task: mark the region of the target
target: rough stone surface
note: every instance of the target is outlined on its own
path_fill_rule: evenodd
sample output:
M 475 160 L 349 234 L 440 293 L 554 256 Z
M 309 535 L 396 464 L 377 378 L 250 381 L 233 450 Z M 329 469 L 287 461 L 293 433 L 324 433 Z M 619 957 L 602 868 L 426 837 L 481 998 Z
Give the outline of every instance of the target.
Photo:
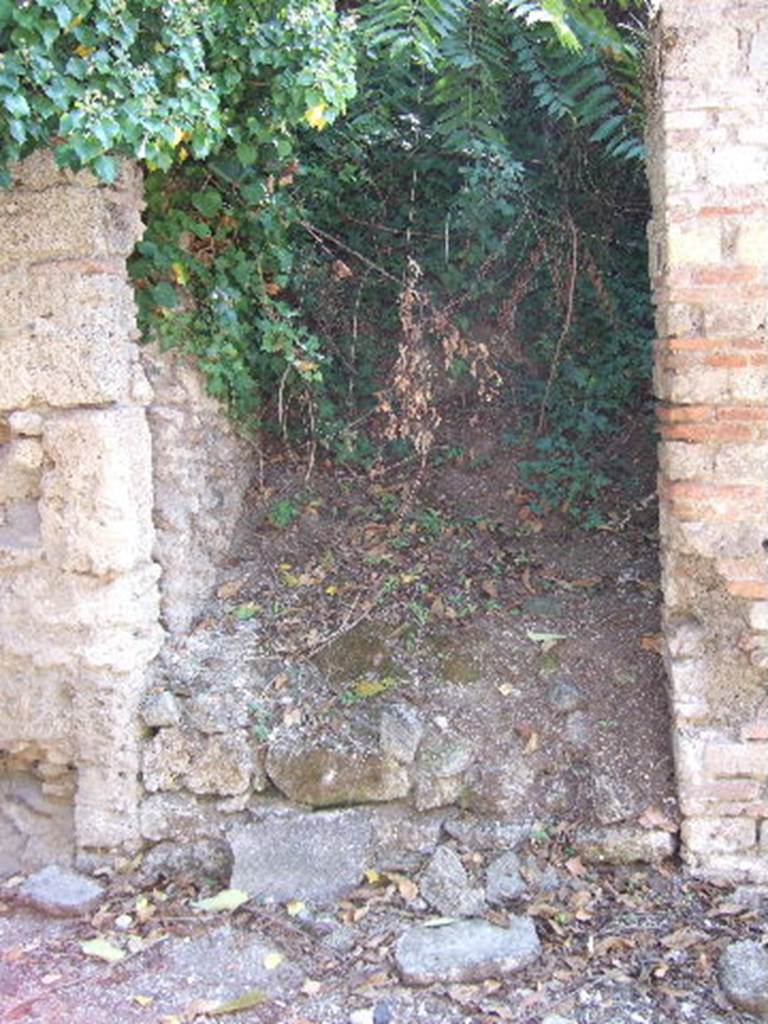
M 161 878 L 170 879 L 176 881 L 187 880 L 197 883 L 215 882 L 221 888 L 228 887 L 233 867 L 233 855 L 228 843 L 224 838 L 211 838 L 181 843 L 174 841 L 162 841 L 153 846 L 144 856 L 139 872 L 141 879 L 151 882 Z
M 157 728 L 178 725 L 181 719 L 181 713 L 176 699 L 173 694 L 167 691 L 162 691 L 149 694 L 144 700 L 141 713 L 145 725 Z
M 157 568 L 150 559 L 153 539 L 150 437 L 142 397 L 133 296 L 124 261 L 141 235 L 141 184 L 137 169 L 125 162 L 113 187 L 102 186 L 88 173 L 73 174 L 56 169 L 52 154 L 40 152 L 12 168 L 15 187 L 0 199 L 0 423 L 0 748 L 8 753 L 0 765 L 5 785 L 16 787 L 3 816 L 3 832 L 12 824 L 10 842 L 3 844 L 3 866 L 23 868 L 39 861 L 46 849 L 62 860 L 89 857 L 88 851 L 138 846 L 138 704 L 147 666 L 159 648 Z
M 486 897 L 489 903 L 497 904 L 520 897 L 526 891 L 526 884 L 520 872 L 520 860 L 516 853 L 510 851 L 503 854 L 491 863 L 488 868 L 486 878 Z
M 763 1019 L 768 1019 L 768 953 L 760 943 L 750 940 L 730 943 L 721 955 L 719 963 L 719 977 L 720 983 L 728 999 L 736 1008 L 758 1016 Z
M 90 912 L 98 906 L 103 894 L 103 887 L 96 881 L 65 867 L 57 865 L 50 865 L 29 877 L 18 889 L 18 898 L 25 904 L 52 916 L 76 916 Z
M 380 741 L 382 750 L 385 754 L 402 763 L 409 764 L 414 761 L 424 732 L 424 726 L 417 711 L 405 705 L 396 705 L 383 710 L 380 726 Z
M 556 677 L 550 681 L 547 692 L 547 700 L 555 710 L 565 713 L 572 712 L 584 706 L 586 699 L 582 689 L 575 683 L 566 677 Z
M 192 763 L 185 777 L 186 786 L 194 793 L 205 794 L 237 795 L 249 790 L 254 767 L 254 755 L 245 732 L 238 731 L 227 735 L 210 736 L 193 758 Z
M 232 886 L 247 891 L 249 895 L 272 900 L 303 899 L 321 904 L 335 900 L 360 882 L 368 861 L 372 837 L 370 817 L 365 810 L 346 810 L 311 812 L 284 811 L 273 813 L 233 827 L 228 836 L 234 857 Z
M 421 876 L 420 883 L 420 892 L 428 904 L 444 916 L 469 917 L 482 912 L 484 904 L 482 890 L 472 887 L 467 873 L 459 856 L 449 846 L 438 846 Z
M 500 850 L 512 851 L 522 843 L 530 834 L 532 826 L 530 822 L 510 822 L 470 816 L 445 819 L 444 829 L 447 834 L 462 844 L 466 849 L 474 852 L 487 850 L 502 851 Z
M 0 877 L 13 874 L 20 870 L 33 871 L 53 862 L 65 865 L 73 859 L 75 843 L 72 798 L 74 791 L 74 781 L 66 766 L 62 766 L 58 790 L 51 779 L 44 788 L 44 783 L 31 769 L 4 772 L 0 777 Z
M 200 613 L 216 581 L 216 574 L 226 557 L 247 487 L 254 474 L 255 460 L 253 449 L 238 437 L 222 406 L 206 393 L 202 377 L 190 361 L 177 353 L 160 354 L 153 345 L 142 350 L 142 362 L 154 395 L 147 412 L 152 439 L 152 458 L 154 473 L 155 556 L 164 569 L 161 585 L 162 620 L 172 634 L 185 631 Z
M 674 836 L 667 831 L 659 830 L 649 830 L 627 825 L 585 830 L 579 833 L 576 840 L 580 855 L 587 861 L 623 864 L 638 862 L 654 864 L 674 855 L 676 845 Z
M 408 773 L 402 765 L 374 749 L 350 749 L 333 743 L 333 736 L 323 745 L 316 741 L 305 743 L 298 737 L 290 735 L 271 743 L 267 754 L 266 771 L 273 784 L 291 800 L 316 807 L 323 807 L 394 800 L 406 796 L 411 788 Z
M 654 383 L 659 419 L 659 495 L 665 646 L 680 804 L 684 816 L 682 854 L 690 870 L 708 877 L 760 881 L 768 877 L 753 820 L 763 817 L 763 752 L 757 749 L 768 734 L 759 721 L 768 661 L 756 606 L 768 599 L 768 565 L 762 545 L 768 534 L 768 495 L 765 448 L 768 437 L 768 337 L 765 313 L 765 284 L 768 261 L 768 177 L 764 174 L 768 133 L 768 63 L 764 61 L 765 6 L 757 0 L 740 1 L 736 28 L 731 0 L 665 0 L 656 7 L 652 63 L 657 74 L 648 117 L 649 164 L 653 217 L 649 230 L 651 275 L 657 309 Z
M 501 928 L 481 920 L 471 920 L 434 928 L 416 927 L 404 933 L 396 943 L 395 958 L 398 969 L 404 981 L 413 984 L 430 984 L 434 982 L 459 983 L 479 982 L 488 978 L 508 975 L 534 962 L 540 954 L 540 945 L 534 924 L 530 918 L 512 917 L 507 927 Z

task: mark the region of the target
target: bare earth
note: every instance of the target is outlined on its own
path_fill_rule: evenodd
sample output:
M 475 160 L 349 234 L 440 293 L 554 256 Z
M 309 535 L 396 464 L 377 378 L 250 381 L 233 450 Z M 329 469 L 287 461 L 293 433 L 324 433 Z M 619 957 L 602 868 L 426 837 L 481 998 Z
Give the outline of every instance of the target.
M 516 451 L 483 439 L 494 436 L 487 423 L 458 432 L 414 489 L 404 471 L 375 479 L 318 466 L 306 481 L 305 466 L 279 453 L 267 461 L 219 588 L 193 639 L 198 646 L 242 634 L 261 650 L 291 660 L 311 657 L 345 715 L 392 694 L 449 728 L 457 723 L 482 753 L 478 772 L 443 826 L 441 841 L 459 854 L 471 880 L 480 879 L 498 853 L 491 840 L 466 825 L 483 814 L 502 819 L 517 795 L 500 790 L 498 766 L 516 758 L 532 781 L 525 796 L 530 835 L 518 848 L 526 891 L 485 911 L 487 919 L 502 926 L 512 913 L 532 917 L 542 943 L 542 957 L 519 973 L 474 984 L 438 984 L 424 988 L 403 985 L 393 960 L 394 943 L 407 927 L 437 917 L 418 891 L 423 863 L 366 875 L 356 890 L 332 907 L 246 902 L 234 911 L 211 913 L 194 907 L 201 884 L 182 878 L 140 884 L 132 864 L 110 876 L 100 909 L 76 919 L 53 919 L 20 905 L 18 877 L 0 885 L 0 1021 L 36 1024 L 167 1024 L 219 1018 L 267 1024 L 390 1024 L 511 1021 L 526 1024 L 653 1024 L 674 1020 L 710 1024 L 749 1020 L 729 1007 L 717 984 L 717 958 L 734 939 L 766 939 L 764 893 L 720 887 L 687 878 L 673 859 L 656 865 L 596 865 L 577 850 L 582 830 L 621 821 L 675 830 L 677 821 L 663 671 L 658 651 L 658 572 L 653 505 L 652 440 L 636 433 L 625 439 L 626 486 L 612 495 L 602 530 L 579 532 L 562 516 L 540 517 L 515 477 Z M 111 964 L 86 954 L 80 944 L 102 936 L 125 955 Z M 256 991 L 258 1005 L 238 1011 L 226 1002 Z

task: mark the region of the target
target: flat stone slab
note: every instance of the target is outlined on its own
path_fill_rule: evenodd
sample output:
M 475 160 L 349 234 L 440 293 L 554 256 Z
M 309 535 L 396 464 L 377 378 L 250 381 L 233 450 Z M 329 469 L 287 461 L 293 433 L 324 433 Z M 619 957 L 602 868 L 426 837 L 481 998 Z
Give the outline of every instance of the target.
M 278 813 L 235 827 L 229 835 L 234 861 L 231 887 L 246 890 L 253 897 L 269 898 L 279 901 L 299 898 L 320 904 L 332 902 L 358 884 L 367 865 L 372 839 L 372 824 L 368 811 L 350 810 Z
M 97 907 L 103 896 L 104 891 L 102 885 L 90 878 L 60 865 L 50 865 L 30 876 L 19 888 L 18 893 L 19 902 L 52 916 L 78 916 L 89 912 Z
M 395 958 L 398 969 L 404 981 L 411 984 L 426 985 L 435 982 L 469 983 L 510 974 L 534 962 L 540 954 L 540 944 L 534 924 L 529 918 L 512 917 L 508 927 L 503 928 L 478 919 L 459 922 L 437 927 L 417 926 L 407 931 L 398 939 L 395 949 Z

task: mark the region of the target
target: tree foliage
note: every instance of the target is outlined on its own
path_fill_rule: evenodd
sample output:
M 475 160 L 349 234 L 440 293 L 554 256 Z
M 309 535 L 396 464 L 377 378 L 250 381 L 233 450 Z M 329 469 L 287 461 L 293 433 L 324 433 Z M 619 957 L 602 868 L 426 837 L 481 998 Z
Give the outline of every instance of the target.
M 107 183 L 115 178 L 120 154 L 140 158 L 147 169 L 148 229 L 131 265 L 145 336 L 194 352 L 215 392 L 247 426 L 277 419 L 346 458 L 373 459 L 371 432 L 354 425 L 374 409 L 386 411 L 390 433 L 428 447 L 447 386 L 471 379 L 487 394 L 496 391 L 514 407 L 518 422 L 561 458 L 613 425 L 646 369 L 649 320 L 643 249 L 646 202 L 642 165 L 642 21 L 628 0 L 369 0 L 335 4 L 319 0 L 0 0 L 0 173 L 37 146 L 52 145 L 61 166 L 92 168 Z M 588 474 L 568 478 L 550 499 L 575 501 Z

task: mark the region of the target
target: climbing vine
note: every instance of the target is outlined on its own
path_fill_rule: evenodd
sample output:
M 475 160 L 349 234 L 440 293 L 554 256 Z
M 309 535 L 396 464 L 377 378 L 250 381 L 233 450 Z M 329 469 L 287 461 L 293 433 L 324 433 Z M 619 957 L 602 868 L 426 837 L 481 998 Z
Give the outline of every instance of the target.
M 0 181 L 10 183 L 10 164 L 40 146 L 52 146 L 60 166 L 91 169 L 108 184 L 117 180 L 120 156 L 139 158 L 146 169 L 147 231 L 131 263 L 144 337 L 194 353 L 214 392 L 247 427 L 273 422 L 285 433 L 305 431 L 337 456 L 371 462 L 378 442 L 368 428 L 378 414 L 386 419 L 378 441 L 408 441 L 425 453 L 440 417 L 435 408 L 455 384 L 467 380 L 516 406 L 522 428 L 548 437 L 560 454 L 609 427 L 644 370 L 649 322 L 641 246 L 645 204 L 642 170 L 642 21 L 632 0 L 363 0 L 0 0 Z

